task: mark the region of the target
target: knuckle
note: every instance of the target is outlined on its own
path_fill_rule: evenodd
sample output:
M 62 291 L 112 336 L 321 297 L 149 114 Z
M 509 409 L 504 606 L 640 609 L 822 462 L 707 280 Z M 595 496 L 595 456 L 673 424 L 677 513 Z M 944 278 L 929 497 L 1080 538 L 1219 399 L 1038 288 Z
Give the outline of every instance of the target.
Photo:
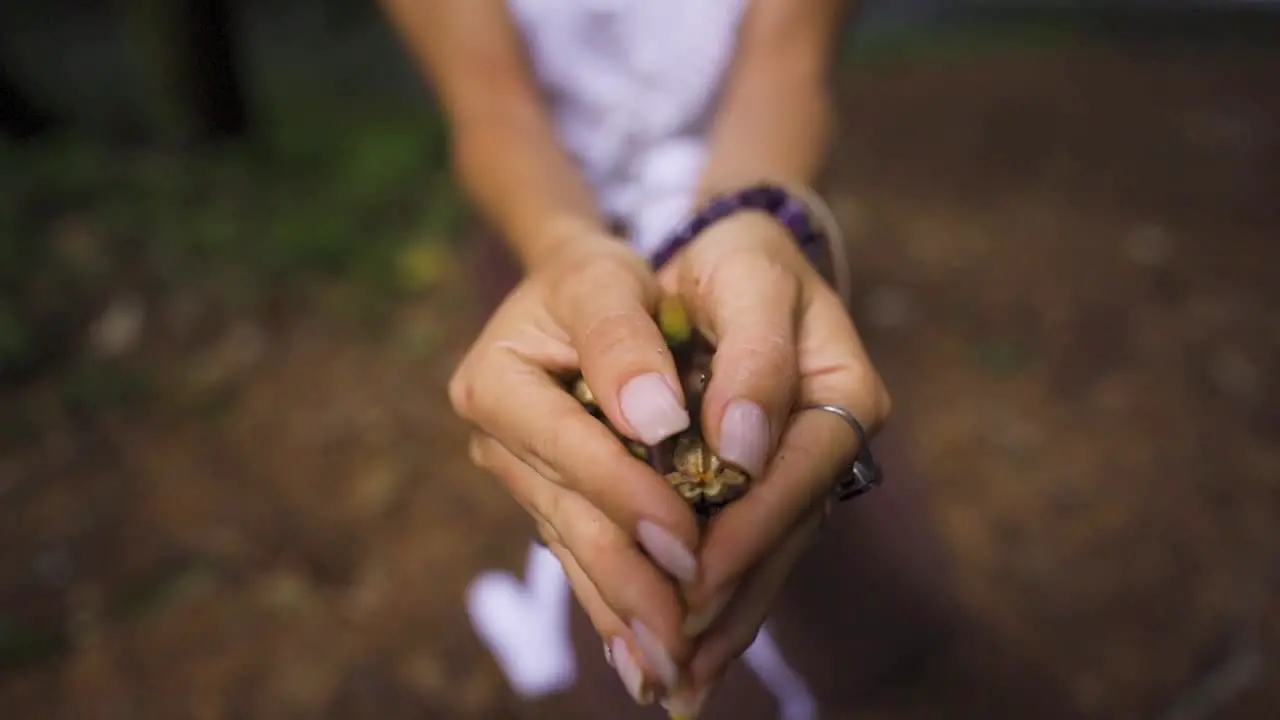
M 742 657 L 755 641 L 761 630 L 761 626 L 754 627 L 745 627 L 735 630 L 726 641 L 723 655 L 723 659 L 717 668 L 717 672 L 722 672 L 731 659 Z
M 469 420 L 473 415 L 475 404 L 475 389 L 464 360 L 464 365 L 458 368 L 451 377 L 447 386 L 447 393 L 450 404 L 456 414 Z
M 879 383 L 877 389 L 878 425 L 884 425 L 892 417 L 893 409 L 893 400 L 891 395 L 887 388 L 883 383 Z
M 614 311 L 599 315 L 589 320 L 582 333 L 582 350 L 588 354 L 598 357 L 611 357 L 624 356 L 651 334 L 650 329 L 655 327 L 652 320 L 637 306 L 632 309 Z
M 539 517 L 535 523 L 537 532 L 541 540 L 559 557 L 560 552 L 564 552 L 563 541 L 559 533 L 553 525 L 545 519 Z
M 887 422 L 892 412 L 892 398 L 881 376 L 874 369 L 867 367 L 862 382 L 858 384 L 859 394 L 862 398 L 861 402 L 866 408 L 867 416 L 865 420 L 867 432 L 874 434 Z
M 469 439 L 468 448 L 468 455 L 471 462 L 476 466 L 483 469 L 489 469 L 488 458 L 488 454 L 486 450 L 486 440 L 478 433 L 473 433 Z
M 868 434 L 875 434 L 887 421 L 892 411 L 892 398 L 881 376 L 865 357 L 860 360 L 851 361 L 840 371 L 840 380 L 830 388 L 831 401 L 840 404 L 856 414 Z
M 783 395 L 789 396 L 799 373 L 794 345 L 788 337 L 778 332 L 765 333 L 749 331 L 745 334 L 726 336 L 713 360 L 712 378 L 720 378 L 717 385 L 727 381 L 728 385 L 770 402 L 781 401 Z
M 566 513 L 570 505 L 566 500 L 566 492 L 544 492 L 537 499 L 535 509 L 541 520 L 548 524 L 555 536 L 555 541 L 559 544 L 566 544 L 562 528 L 572 528 L 572 520 L 566 517 Z
M 742 371 L 762 377 L 794 375 L 794 346 L 785 333 L 778 329 L 771 331 L 764 330 L 739 339 L 732 347 Z
M 800 282 L 792 267 L 780 259 L 767 254 L 745 250 L 724 256 L 712 271 L 708 287 L 712 290 L 723 290 L 734 292 L 748 281 L 753 288 L 766 292 L 771 296 L 784 298 L 798 298 Z
M 563 478 L 562 474 L 552 465 L 535 456 L 527 455 L 521 458 L 537 475 L 555 484 L 562 484 Z
M 781 264 L 766 257 L 746 256 L 717 269 L 717 276 L 704 286 L 706 295 L 702 300 L 708 307 L 714 307 L 723 327 L 717 328 L 726 350 L 730 350 L 736 358 L 735 364 L 750 366 L 751 372 L 766 371 L 794 371 L 790 367 L 794 353 L 796 314 L 800 306 L 800 286 L 798 278 Z M 745 286 L 753 288 L 749 294 L 740 290 Z
M 539 462 L 554 467 L 558 465 L 558 460 L 567 449 L 571 449 L 569 439 L 570 433 L 557 430 L 559 424 L 554 422 L 548 422 L 534 434 L 526 438 L 524 444 L 526 452 Z

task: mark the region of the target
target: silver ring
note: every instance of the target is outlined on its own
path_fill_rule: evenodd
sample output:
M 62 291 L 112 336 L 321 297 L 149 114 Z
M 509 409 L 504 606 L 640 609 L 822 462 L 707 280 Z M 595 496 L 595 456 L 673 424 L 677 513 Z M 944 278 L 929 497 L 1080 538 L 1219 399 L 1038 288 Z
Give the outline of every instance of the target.
M 872 454 L 865 429 L 855 416 L 845 408 L 830 404 L 817 404 L 801 408 L 801 410 L 818 410 L 832 414 L 842 419 L 854 431 L 859 444 L 852 466 L 835 482 L 834 493 L 836 499 L 844 501 L 865 493 L 883 482 L 883 474 Z

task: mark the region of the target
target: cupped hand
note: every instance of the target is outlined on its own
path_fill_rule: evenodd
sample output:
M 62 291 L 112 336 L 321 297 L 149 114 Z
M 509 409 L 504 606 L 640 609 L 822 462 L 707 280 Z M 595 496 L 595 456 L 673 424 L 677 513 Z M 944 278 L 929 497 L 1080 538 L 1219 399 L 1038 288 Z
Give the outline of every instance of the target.
M 688 662 L 691 644 L 680 630 L 684 617 L 677 584 L 696 582 L 698 529 L 694 514 L 659 474 L 634 456 L 562 387 L 562 376 L 579 368 L 602 410 L 622 434 L 651 445 L 690 425 L 672 357 L 651 314 L 660 293 L 651 270 L 623 243 L 601 232 L 570 243 L 532 271 L 492 316 L 450 381 L 449 392 L 455 411 L 475 427 L 470 446 L 473 461 L 497 476 L 534 519 L 542 538 L 563 564 L 578 599 L 605 641 L 606 653 L 634 698 L 641 701 L 677 684 L 677 668 Z
M 842 299 L 811 266 L 782 225 L 762 213 L 742 213 L 713 224 L 658 274 L 665 291 L 679 294 L 701 331 L 717 345 L 704 401 L 702 423 L 709 442 L 720 456 L 741 466 L 756 479 L 748 493 L 717 515 L 703 532 L 698 555 L 699 575 L 681 589 L 689 612 L 683 632 L 696 642 L 682 673 L 683 687 L 667 702 L 674 715 L 695 715 L 697 705 L 725 670 L 752 643 L 792 565 L 813 540 L 830 506 L 832 488 L 839 475 L 849 468 L 858 448 L 856 433 L 835 414 L 801 409 L 827 403 L 848 409 L 871 434 L 886 420 L 890 409 L 889 395 L 868 357 Z

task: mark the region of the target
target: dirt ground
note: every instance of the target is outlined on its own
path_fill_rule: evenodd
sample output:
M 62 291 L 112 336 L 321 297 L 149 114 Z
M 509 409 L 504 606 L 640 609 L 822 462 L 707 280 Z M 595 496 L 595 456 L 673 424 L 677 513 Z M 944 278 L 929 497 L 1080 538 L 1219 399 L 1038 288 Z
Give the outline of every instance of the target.
M 899 423 L 935 487 L 945 535 L 955 551 L 962 594 L 1012 641 L 1059 672 L 1080 704 L 1097 718 L 1271 718 L 1280 708 L 1280 388 L 1280 205 L 1280 102 L 1277 47 L 1143 43 L 860 65 L 847 72 L 846 117 L 832 198 L 860 246 L 861 326 L 896 395 Z M 466 462 L 463 430 L 448 412 L 442 385 L 479 321 L 466 280 L 455 273 L 372 330 L 320 310 L 239 317 L 195 346 L 149 346 L 144 360 L 158 369 L 160 393 L 145 411 L 105 416 L 73 412 L 43 383 L 6 392 L 4 414 L 24 419 L 0 453 L 0 635 L 9 651 L 0 670 L 0 714 L 7 718 L 499 718 L 522 713 L 470 630 L 461 606 L 466 583 L 483 567 L 521 567 L 529 527 L 517 507 Z M 186 307 L 177 297 L 147 312 L 159 328 L 182 323 Z M 569 718 L 564 708 L 535 708 L 530 716 Z

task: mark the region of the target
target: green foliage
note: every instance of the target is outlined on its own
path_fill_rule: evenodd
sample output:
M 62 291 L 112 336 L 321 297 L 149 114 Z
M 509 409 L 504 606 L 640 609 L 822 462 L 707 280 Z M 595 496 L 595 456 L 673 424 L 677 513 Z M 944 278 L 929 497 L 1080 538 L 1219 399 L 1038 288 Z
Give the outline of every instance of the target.
M 56 657 L 65 652 L 70 645 L 66 633 L 43 628 L 34 628 L 0 618 L 0 671 L 14 671 Z
M 393 298 L 397 253 L 407 243 L 444 242 L 458 232 L 463 216 L 462 200 L 450 180 L 443 120 L 416 104 L 334 110 L 300 102 L 267 123 L 254 143 L 193 151 L 127 148 L 88 138 L 66 138 L 20 147 L 0 146 L 0 373 L 30 353 L 32 328 L 54 287 L 53 305 L 78 303 L 142 276 L 164 288 L 199 289 L 235 303 L 254 303 L 284 292 L 300 298 L 321 287 L 344 283 L 360 300 Z M 99 263 L 80 268 L 60 251 L 58 228 L 69 217 L 88 230 Z
M 29 334 L 25 325 L 17 316 L 15 309 L 2 299 L 0 299 L 0 373 L 9 365 L 16 365 L 26 361 L 29 354 L 30 342 Z
M 140 369 L 117 361 L 83 360 L 61 377 L 60 389 L 65 406 L 86 412 L 113 411 L 136 407 L 153 398 L 156 390 L 152 383 L 153 379 Z
M 979 365 L 987 372 L 996 376 L 1014 376 L 1024 371 L 1034 360 L 1029 348 L 1010 340 L 994 340 L 989 342 L 981 343 L 975 347 L 975 351 Z
M 864 37 L 853 35 L 843 48 L 842 53 L 845 64 L 852 66 L 899 62 L 903 60 L 945 62 L 969 56 L 995 52 L 1010 52 L 1023 53 L 1060 47 L 1081 38 L 1080 22 L 1069 17 L 1052 17 L 1034 20 L 1014 19 L 1003 22 L 991 19 L 966 21 L 961 19 L 891 30 Z

